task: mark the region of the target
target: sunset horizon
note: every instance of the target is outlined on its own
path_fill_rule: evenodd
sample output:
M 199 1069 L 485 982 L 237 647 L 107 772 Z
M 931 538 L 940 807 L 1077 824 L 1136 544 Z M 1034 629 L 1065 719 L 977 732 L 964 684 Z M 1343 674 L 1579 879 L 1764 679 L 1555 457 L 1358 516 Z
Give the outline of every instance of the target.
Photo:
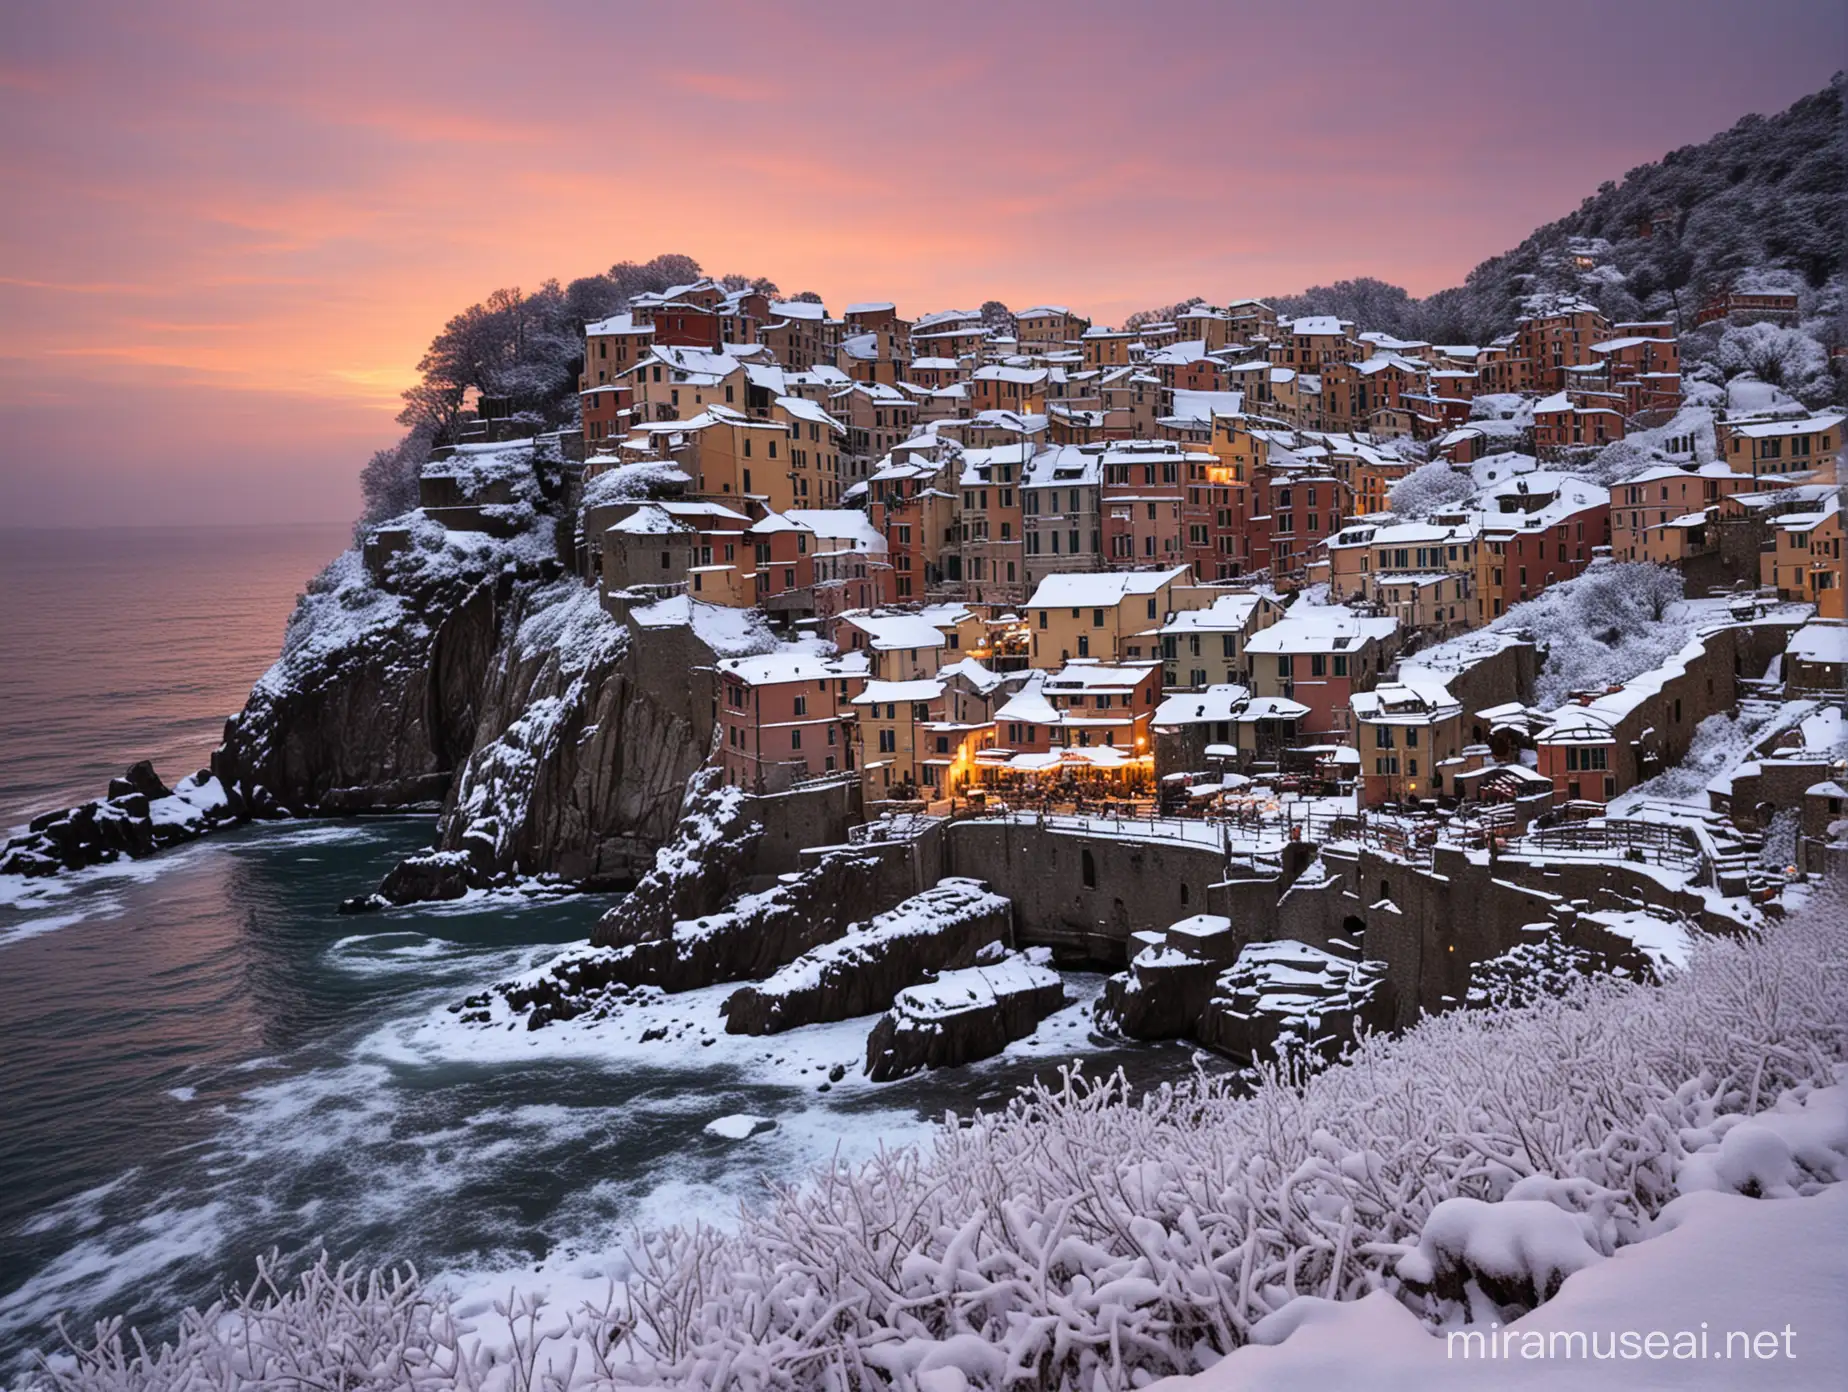
M 983 303 L 1064 302 L 1100 324 L 1179 298 L 1280 294 L 1365 275 L 1429 295 L 1633 168 L 1822 87 L 1840 62 L 1842 21 L 1829 5 L 1785 4 L 1786 24 L 1719 0 L 1680 11 L 1672 40 L 1685 68 L 1724 64 L 1726 83 L 1687 83 L 1673 65 L 1640 78 L 1617 55 L 1652 40 L 1647 17 L 1599 12 L 1600 43 L 1581 42 L 1592 11 L 1534 20 L 1433 3 L 1379 18 L 1358 7 L 1318 28 L 1313 52 L 1293 27 L 1243 7 L 1174 7 L 1153 24 L 1103 12 L 936 9 L 929 23 L 881 14 L 793 28 L 747 10 L 615 11 L 558 6 L 499 27 L 352 11 L 257 19 L 203 6 L 179 16 L 113 9 L 9 15 L 0 96 L 14 196 L 0 224 L 0 301 L 13 332 L 0 365 L 0 417 L 8 436 L 0 500 L 14 525 L 145 523 L 352 519 L 363 459 L 398 436 L 393 419 L 426 345 L 450 317 L 501 287 L 533 288 L 667 252 L 691 254 L 707 273 L 772 277 L 786 294 L 815 290 L 834 311 L 854 299 L 894 299 L 908 315 Z M 1569 96 L 1628 91 L 1621 122 Z M 1521 63 L 1482 59 L 1483 27 Z M 788 99 L 799 71 L 817 98 Z

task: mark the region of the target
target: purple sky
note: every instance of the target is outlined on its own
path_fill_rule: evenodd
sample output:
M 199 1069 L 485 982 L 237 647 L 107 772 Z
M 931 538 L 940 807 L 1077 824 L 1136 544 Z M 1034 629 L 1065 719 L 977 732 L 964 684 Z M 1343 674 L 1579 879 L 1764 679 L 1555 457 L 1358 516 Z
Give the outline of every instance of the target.
M 256 6 L 176 3 L 157 6 L 13 5 L 0 14 L 0 318 L 0 520 L 15 526 L 350 518 L 364 455 L 395 438 L 395 397 L 443 320 L 497 287 L 575 276 L 670 250 L 844 302 L 892 297 L 907 314 L 998 299 L 1065 302 L 1102 321 L 1195 293 L 1217 301 L 1370 273 L 1428 294 L 1636 165 L 1822 87 L 1848 54 L 1848 6 L 1795 0 L 1572 3 L 1158 4 L 705 5 L 608 3 Z

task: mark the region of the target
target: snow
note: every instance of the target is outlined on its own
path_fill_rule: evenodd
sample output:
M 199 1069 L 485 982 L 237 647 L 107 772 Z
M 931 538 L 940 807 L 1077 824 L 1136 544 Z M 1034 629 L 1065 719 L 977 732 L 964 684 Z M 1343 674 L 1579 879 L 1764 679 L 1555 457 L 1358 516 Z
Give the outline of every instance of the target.
M 943 648 L 947 646 L 947 636 L 925 615 L 874 611 L 843 613 L 839 621 L 858 629 L 868 635 L 869 644 L 873 649 L 883 651 Z
M 720 673 L 752 686 L 759 686 L 798 682 L 818 682 L 834 680 L 839 675 L 835 664 L 815 655 L 802 646 L 783 646 L 766 654 L 722 659 L 717 665 Z
M 1164 635 L 1200 633 L 1242 633 L 1262 605 L 1273 604 L 1266 596 L 1250 593 L 1233 593 L 1216 596 L 1208 606 L 1178 611 L 1159 631 Z
M 1180 566 L 1170 570 L 1102 572 L 1074 572 L 1049 575 L 1042 579 L 1027 605 L 1028 609 L 1057 608 L 1112 608 L 1131 596 L 1155 595 L 1165 586 L 1183 582 L 1190 573 L 1188 566 Z
M 630 618 L 643 629 L 687 626 L 720 657 L 740 657 L 765 652 L 775 647 L 776 642 L 759 611 L 704 603 L 683 594 L 631 610 Z
M 740 1113 L 717 1118 L 704 1127 L 705 1134 L 728 1140 L 743 1140 L 774 1128 L 776 1124 L 773 1119 L 752 1114 Z
M 1569 1275 L 1555 1299 L 1497 1331 L 1503 1353 L 1485 1368 L 1486 1342 L 1472 1360 L 1432 1333 L 1385 1290 L 1345 1304 L 1307 1296 L 1255 1329 L 1252 1343 L 1199 1376 L 1156 1381 L 1149 1392 L 1224 1392 L 1260 1388 L 1273 1392 L 1321 1392 L 1329 1388 L 1364 1386 L 1374 1392 L 1432 1392 L 1436 1389 L 1548 1389 L 1567 1386 L 1587 1392 L 1627 1392 L 1639 1388 L 1708 1389 L 1725 1392 L 1748 1386 L 1834 1390 L 1848 1374 L 1848 1261 L 1848 1186 L 1835 1185 L 1815 1197 L 1771 1202 L 1726 1194 L 1697 1194 L 1677 1201 L 1657 1235 Z M 1770 1333 L 1778 1354 L 1742 1367 L 1745 1345 L 1736 1339 L 1728 1357 L 1725 1336 Z M 1786 1362 L 1783 1332 L 1793 1331 Z
M 935 981 L 906 988 L 898 994 L 893 1008 L 896 1013 L 911 1020 L 935 1020 L 994 1005 L 999 998 L 1059 984 L 1061 978 L 1055 970 L 1028 955 L 1014 954 L 995 964 L 945 971 Z
M 1806 661 L 1818 663 L 1848 664 L 1848 627 L 1840 622 L 1828 623 L 1818 621 L 1806 625 L 1793 635 L 1785 650 L 1790 656 Z
M 1369 618 L 1359 616 L 1340 606 L 1311 606 L 1299 601 L 1275 624 L 1252 636 L 1246 643 L 1246 654 L 1276 654 L 1358 652 L 1371 642 L 1383 642 L 1392 638 L 1399 628 L 1399 621 L 1393 617 Z
M 1165 697 L 1157 708 L 1152 723 L 1158 727 L 1171 727 L 1204 723 L 1215 723 L 1234 719 L 1250 697 L 1249 689 L 1241 685 L 1228 683 L 1209 686 L 1202 691 L 1177 693 Z

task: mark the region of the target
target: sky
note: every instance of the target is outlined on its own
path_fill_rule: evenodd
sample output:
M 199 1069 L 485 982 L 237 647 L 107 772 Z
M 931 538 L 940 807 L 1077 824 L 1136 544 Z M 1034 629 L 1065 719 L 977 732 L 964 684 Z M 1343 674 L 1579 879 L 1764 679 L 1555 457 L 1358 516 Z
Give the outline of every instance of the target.
M 1837 0 L 1306 3 L 935 0 L 927 5 L 550 0 L 525 3 L 100 4 L 63 0 L 0 12 L 0 527 L 350 520 L 358 510 L 357 471 L 371 450 L 395 441 L 397 398 L 441 323 L 496 288 L 571 278 L 670 250 L 842 304 L 892 298 L 907 315 L 984 301 L 1065 303 L 1101 322 L 1197 293 L 1212 302 L 1371 274 L 1424 294 L 1446 286 L 1632 167 L 1821 88 L 1848 59 L 1848 9 Z

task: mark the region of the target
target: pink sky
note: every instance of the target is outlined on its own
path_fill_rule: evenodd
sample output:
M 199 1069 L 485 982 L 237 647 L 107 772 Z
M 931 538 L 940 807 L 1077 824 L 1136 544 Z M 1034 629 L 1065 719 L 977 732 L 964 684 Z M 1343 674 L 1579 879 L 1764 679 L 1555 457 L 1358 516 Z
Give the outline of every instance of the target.
M 9 6 L 0 18 L 0 320 L 0 526 L 347 519 L 357 510 L 357 466 L 398 433 L 390 418 L 425 344 L 448 316 L 499 286 L 569 278 L 668 250 L 692 253 L 709 271 L 763 274 L 829 302 L 891 297 L 909 314 L 983 301 L 1067 303 L 1101 321 L 1196 293 L 1215 301 L 1370 273 L 1428 294 L 1630 168 L 1824 86 L 1848 45 L 1840 0 L 1664 3 L 1121 4 L 740 5 L 561 3 L 495 7 L 445 4 Z

